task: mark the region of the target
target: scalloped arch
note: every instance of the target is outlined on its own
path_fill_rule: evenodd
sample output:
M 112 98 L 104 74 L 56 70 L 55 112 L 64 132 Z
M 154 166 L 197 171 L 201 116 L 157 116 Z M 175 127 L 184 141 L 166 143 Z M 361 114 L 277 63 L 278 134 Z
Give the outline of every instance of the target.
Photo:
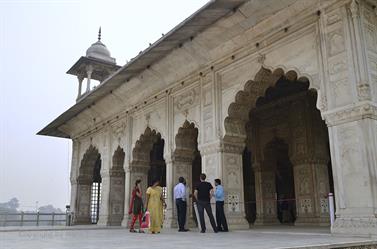
M 125 153 L 123 149 L 123 148 L 118 145 L 117 149 L 114 151 L 112 159 L 112 169 L 114 169 L 123 170 L 123 166 L 125 157 Z
M 143 134 L 141 134 L 139 138 L 136 142 L 134 147 L 132 151 L 133 161 L 144 161 L 149 160 L 149 154 L 153 147 L 153 144 L 162 139 L 163 140 L 161 134 L 154 129 L 152 129 L 148 126 L 145 130 Z
M 192 150 L 193 152 L 196 150 L 198 141 L 198 133 L 199 131 L 194 122 L 190 122 L 186 119 L 180 128 L 179 128 L 177 133 L 175 137 L 175 146 L 176 144 L 175 152 L 182 149 L 187 150 Z
M 91 144 L 86 151 L 81 161 L 79 169 L 79 178 L 86 177 L 87 177 L 91 178 L 97 160 L 101 160 L 101 155 L 98 151 L 97 147 L 96 147 Z
M 225 132 L 224 139 L 234 140 L 236 138 L 243 141 L 246 137 L 245 126 L 249 118 L 249 113 L 252 108 L 254 108 L 259 97 L 265 96 L 267 89 L 274 87 L 279 80 L 283 78 L 290 82 L 295 81 L 309 83 L 309 87 L 315 88 L 310 83 L 310 76 L 304 74 L 300 74 L 297 69 L 290 69 L 287 71 L 282 67 L 271 69 L 262 66 L 255 76 L 253 80 L 248 80 L 245 84 L 243 90 L 236 93 L 235 100 L 228 106 L 228 115 L 224 120 L 224 124 Z

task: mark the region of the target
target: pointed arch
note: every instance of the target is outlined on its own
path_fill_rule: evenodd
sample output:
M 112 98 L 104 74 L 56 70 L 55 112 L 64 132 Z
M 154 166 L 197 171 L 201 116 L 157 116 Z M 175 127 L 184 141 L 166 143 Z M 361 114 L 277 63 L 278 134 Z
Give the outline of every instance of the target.
M 257 105 L 257 101 L 265 96 L 280 82 L 285 82 L 288 84 L 301 84 L 305 87 L 309 88 L 309 79 L 305 76 L 300 76 L 296 71 L 292 70 L 285 73 L 281 67 L 273 71 L 262 66 L 261 68 L 255 76 L 254 80 L 250 80 L 245 83 L 244 89 L 238 92 L 235 97 L 235 101 L 230 104 L 228 110 L 228 116 L 225 118 L 224 123 L 225 132 L 224 137 L 225 140 L 238 140 L 243 142 L 246 137 L 246 132 L 245 130 L 246 124 L 249 119 L 249 112 Z

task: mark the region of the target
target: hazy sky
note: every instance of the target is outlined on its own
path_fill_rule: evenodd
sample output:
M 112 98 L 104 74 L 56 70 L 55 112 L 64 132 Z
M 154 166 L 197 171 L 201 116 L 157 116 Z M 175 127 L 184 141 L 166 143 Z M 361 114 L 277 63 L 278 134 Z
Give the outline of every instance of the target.
M 106 0 L 101 1 L 57 0 L 32 1 L 0 0 L 0 202 L 4 202 L 15 196 L 20 200 L 22 209 L 34 209 L 37 201 L 39 206 L 49 204 L 62 208 L 70 201 L 69 177 L 71 150 L 71 140 L 34 135 L 42 128 L 75 103 L 77 92 L 77 78 L 65 73 L 85 52 L 88 47 L 97 40 L 98 27 L 102 25 L 102 41 L 108 48 L 119 65 L 124 65 L 130 58 L 135 57 L 138 53 L 171 29 L 206 3 L 206 0 Z

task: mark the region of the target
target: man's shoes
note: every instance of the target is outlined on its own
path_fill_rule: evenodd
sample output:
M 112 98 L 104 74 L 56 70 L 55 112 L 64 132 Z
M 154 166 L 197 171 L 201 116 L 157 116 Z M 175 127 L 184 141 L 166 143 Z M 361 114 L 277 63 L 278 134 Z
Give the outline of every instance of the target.
M 178 230 L 178 232 L 188 232 L 190 230 L 188 229 L 182 229 Z
M 205 231 L 203 230 L 201 230 L 200 233 L 205 233 Z
M 219 230 L 219 232 L 229 232 L 229 230 Z

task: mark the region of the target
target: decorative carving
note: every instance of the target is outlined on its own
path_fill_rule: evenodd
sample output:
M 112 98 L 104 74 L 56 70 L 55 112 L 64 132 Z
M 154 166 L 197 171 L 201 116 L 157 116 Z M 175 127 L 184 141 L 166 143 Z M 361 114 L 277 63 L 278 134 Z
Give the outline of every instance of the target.
M 312 203 L 311 199 L 301 199 L 300 202 L 300 210 L 302 214 L 312 213 L 313 211 Z
M 342 30 L 339 29 L 328 34 L 328 52 L 330 56 L 333 56 L 345 51 L 345 44 Z
M 227 198 L 228 200 L 228 211 L 231 212 L 240 212 L 239 199 L 239 194 L 233 193 L 232 194 L 228 194 Z
M 229 188 L 239 187 L 240 186 L 239 177 L 240 179 L 239 172 L 237 171 L 232 171 L 234 170 L 230 171 L 229 171 L 227 175 L 227 181 Z
M 359 100 L 363 101 L 364 100 L 371 100 L 371 94 L 370 85 L 368 84 L 362 84 L 358 85 L 358 94 Z
M 308 166 L 304 164 L 298 172 L 299 188 L 299 194 L 302 195 L 309 194 L 311 193 L 310 184 L 310 170 Z
M 337 218 L 332 226 L 332 230 L 335 231 L 340 231 L 344 230 L 351 234 L 360 234 L 361 232 L 365 232 L 365 234 L 370 234 L 371 231 L 375 231 L 377 228 L 377 218 L 356 218 L 358 219 L 352 218 L 345 218 L 341 217 L 343 218 Z
M 338 74 L 347 70 L 347 65 L 346 58 L 342 58 L 341 60 L 335 60 L 331 62 L 329 62 L 329 74 L 332 75 Z
M 330 13 L 327 16 L 327 25 L 331 25 L 336 23 L 340 21 L 341 19 L 341 17 L 338 11 Z
M 373 105 L 370 103 L 364 103 L 356 106 L 351 107 L 347 107 L 340 110 L 324 112 L 322 115 L 324 118 L 328 126 L 332 126 L 347 122 L 350 122 L 356 120 L 360 120 L 368 117 L 373 119 L 377 119 L 377 106 Z
M 186 109 L 190 109 L 196 102 L 197 104 L 198 94 L 195 88 L 192 89 L 180 95 L 175 98 L 175 105 L 177 109 L 177 110 L 181 111 Z
M 352 2 L 351 2 L 349 7 L 351 14 L 352 18 L 357 18 L 359 15 L 359 4 L 357 0 L 352 0 Z
M 320 198 L 320 205 L 321 213 L 324 214 L 328 214 L 329 212 L 328 200 L 324 198 Z
M 204 106 L 208 106 L 212 104 L 212 93 L 210 88 L 205 90 L 204 89 L 203 95 L 204 99 L 203 104 Z

